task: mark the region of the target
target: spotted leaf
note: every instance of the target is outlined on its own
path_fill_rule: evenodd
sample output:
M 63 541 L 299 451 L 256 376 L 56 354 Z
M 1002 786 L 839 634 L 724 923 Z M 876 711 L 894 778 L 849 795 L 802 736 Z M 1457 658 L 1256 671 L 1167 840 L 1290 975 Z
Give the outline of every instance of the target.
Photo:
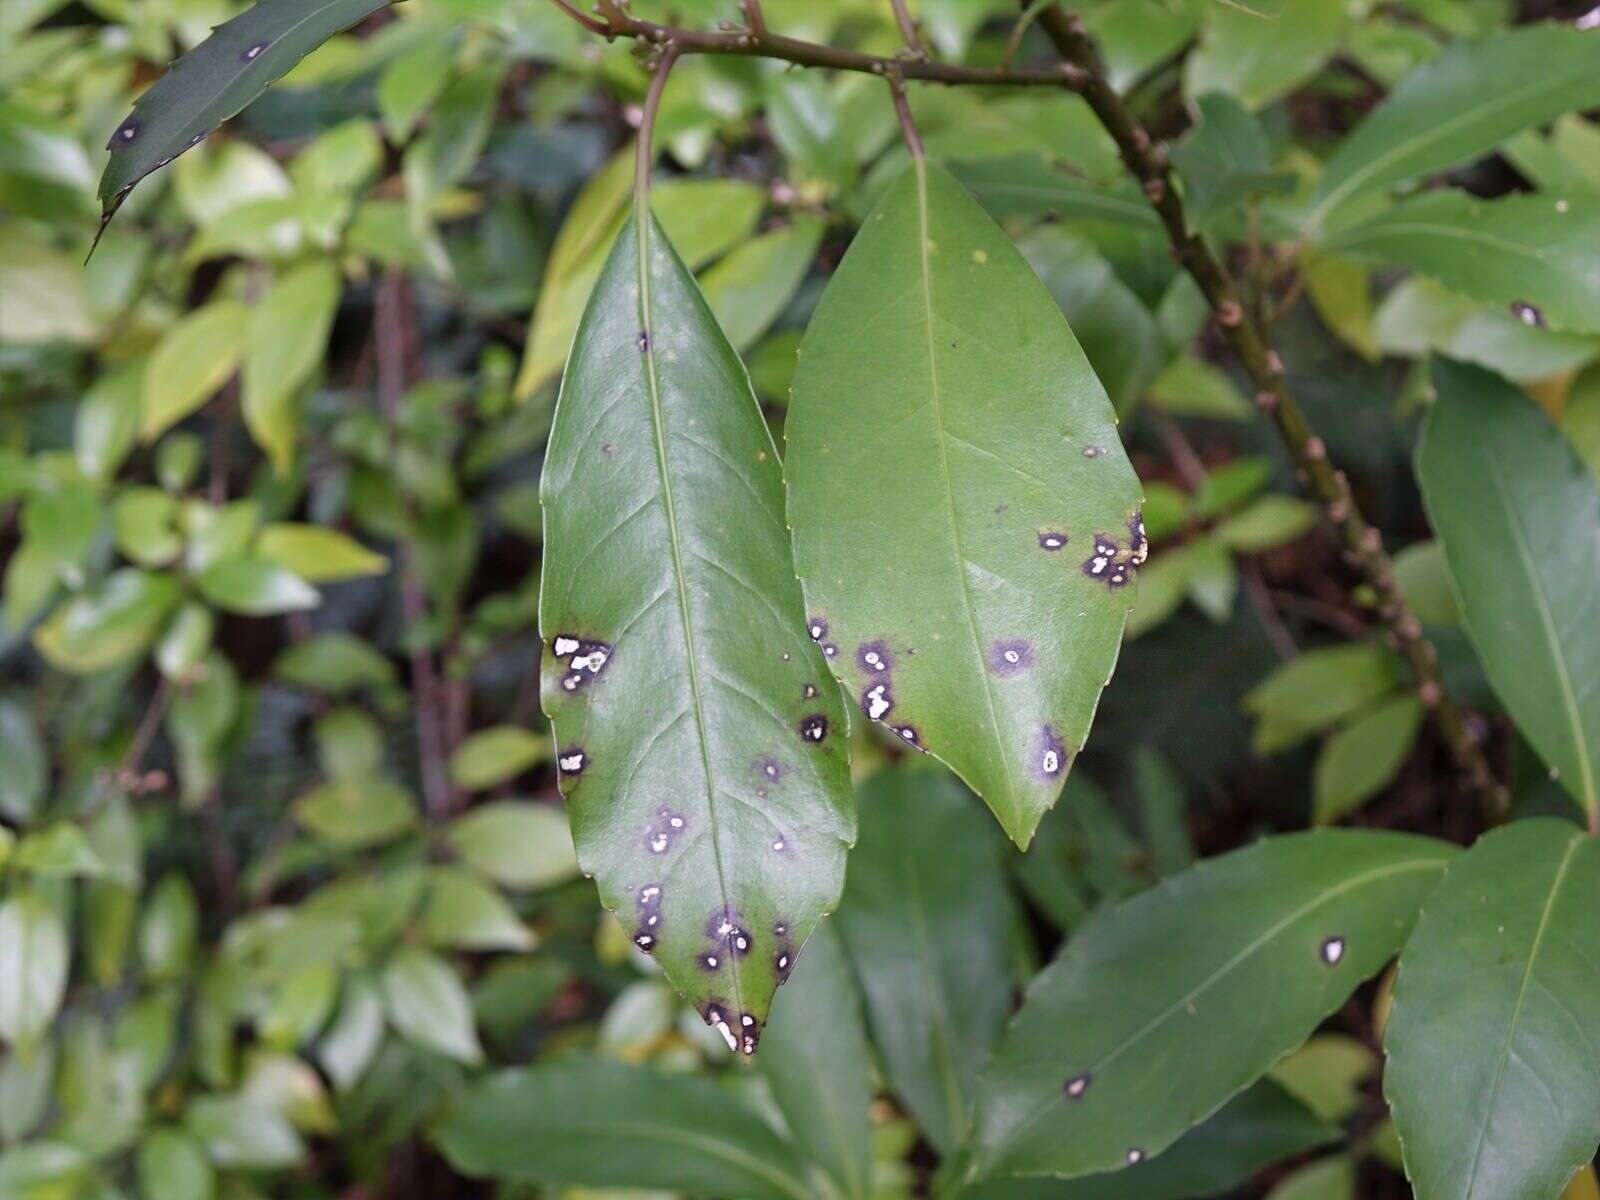
M 245 12 L 219 26 L 207 40 L 174 63 L 167 73 L 140 96 L 128 117 L 115 128 L 106 148 L 111 152 L 99 186 L 103 229 L 134 186 L 145 176 L 165 165 L 198 143 L 224 120 L 234 116 L 323 42 L 384 6 L 391 0 L 261 0 Z
M 1419 1200 L 1478 1200 L 1514 1196 L 1555 1196 L 1600 1143 L 1600 1080 L 1595 1073 L 1594 1048 L 1600 1041 L 1600 935 L 1593 918 L 1600 901 L 1600 843 L 1564 821 L 1537 818 L 1489 833 L 1453 865 L 1426 906 L 1401 961 L 1385 1040 L 1388 1056 L 1383 1087 L 1393 1109 L 1407 1171 Z
M 802 345 L 788 420 L 789 517 L 813 636 L 864 714 L 951 766 L 990 806 L 1009 835 L 1023 847 L 1058 795 L 1114 664 L 1134 589 L 1129 585 L 1146 552 L 1138 483 L 1116 434 L 1112 407 L 1054 301 L 1004 234 L 950 175 L 919 161 L 894 184 L 866 221 L 818 306 Z
M 1401 948 L 1421 904 L 1451 861 L 1453 846 L 1409 835 L 1351 830 L 1326 830 L 1273 838 L 1195 866 L 1108 910 L 1075 934 L 1060 957 L 1035 979 L 978 1086 L 976 1174 L 1076 1176 L 1141 1164 L 1265 1073 Z
M 1463 621 L 1498 697 L 1550 770 L 1593 819 L 1600 820 L 1600 639 L 1594 635 L 1600 616 L 1600 535 L 1600 485 L 1559 429 L 1525 393 L 1494 374 L 1466 364 L 1435 359 L 1433 379 L 1438 399 L 1428 415 L 1418 453 L 1418 475 L 1429 515 L 1439 537 L 1461 605 Z
M 817 648 L 808 637 L 783 519 L 781 468 L 741 362 L 719 329 L 691 275 L 653 218 L 642 229 L 631 219 L 621 232 L 589 301 L 564 376 L 543 475 L 545 553 L 539 617 L 546 644 L 542 689 L 580 861 L 640 949 L 650 954 L 732 1046 L 753 1054 L 773 996 L 808 934 L 841 893 L 846 848 L 854 836 L 846 715 Z

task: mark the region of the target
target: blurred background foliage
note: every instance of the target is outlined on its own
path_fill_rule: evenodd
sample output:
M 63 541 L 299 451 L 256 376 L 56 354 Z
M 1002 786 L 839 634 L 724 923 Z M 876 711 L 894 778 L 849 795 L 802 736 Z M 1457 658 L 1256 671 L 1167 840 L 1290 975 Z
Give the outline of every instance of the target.
M 600 1195 L 532 1183 L 467 1182 L 440 1154 L 435 1123 L 470 1082 L 503 1064 L 593 1064 L 573 1088 L 610 1086 L 606 1061 L 714 1078 L 711 1092 L 663 1093 L 664 1109 L 728 1097 L 781 1126 L 810 1105 L 870 1111 L 870 1143 L 841 1152 L 866 1175 L 807 1187 L 888 1198 L 921 1192 L 942 1133 L 899 1023 L 939 972 L 895 950 L 895 918 L 862 899 L 897 833 L 872 815 L 890 804 L 971 834 L 929 842 L 925 871 L 987 901 L 930 912 L 938 962 L 982 965 L 992 987 L 957 1001 L 967 1087 L 1019 985 L 1096 906 L 1263 831 L 1344 820 L 1467 837 L 1475 818 L 1429 806 L 1442 757 L 1360 591 L 1206 330 L 1204 307 L 1081 101 L 1067 94 L 914 88 L 924 140 L 1011 230 L 1066 314 L 1122 413 L 1154 545 L 1120 667 L 1068 792 L 1026 857 L 999 846 L 973 798 L 857 731 L 864 825 L 841 918 L 780 1001 L 756 1070 L 742 1070 L 598 907 L 574 860 L 537 701 L 540 454 L 567 345 L 629 198 L 631 138 L 646 77 L 627 44 L 604 46 L 545 0 L 408 0 L 327 43 L 221 133 L 139 187 L 87 265 L 103 145 L 139 90 L 240 6 L 229 0 L 5 0 L 0 23 L 0 1197 L 35 1199 Z M 1400 77 L 1444 46 L 1561 7 L 1496 0 L 1279 0 L 1274 20 L 1212 0 L 1105 0 L 1081 5 L 1119 83 L 1175 145 L 1197 219 L 1251 280 L 1308 410 L 1389 540 L 1459 698 L 1492 711 L 1407 468 L 1429 351 L 1449 351 L 1524 382 L 1600 465 L 1600 337 L 1542 329 L 1436 282 L 1287 242 L 1325 151 Z M 854 227 L 905 160 L 880 82 L 699 56 L 677 67 L 660 120 L 668 171 L 654 203 L 780 426 L 799 333 Z M 1277 1071 L 1258 1138 L 1292 1165 L 1213 1150 L 1205 1173 L 1158 1195 L 1401 1196 L 1393 1142 L 1373 1080 L 1382 998 L 1369 990 Z M 1600 124 L 1575 115 L 1518 136 L 1453 182 L 1485 197 L 1544 187 L 1600 195 Z M 899 37 L 881 0 L 765 0 L 768 24 L 785 32 L 892 54 Z M 989 63 L 1002 57 L 1016 14 L 1008 0 L 924 0 L 915 7 L 938 54 Z M 786 1072 L 817 1056 L 859 1074 L 859 1095 L 794 1097 Z M 637 1 L 636 11 L 704 25 L 738 15 L 721 0 Z M 1566 803 L 1525 771 L 1517 803 L 1530 812 Z M 1329 1142 L 1338 1152 L 1300 1170 L 1293 1155 Z M 1114 1195 L 1064 1183 L 1026 1195 Z

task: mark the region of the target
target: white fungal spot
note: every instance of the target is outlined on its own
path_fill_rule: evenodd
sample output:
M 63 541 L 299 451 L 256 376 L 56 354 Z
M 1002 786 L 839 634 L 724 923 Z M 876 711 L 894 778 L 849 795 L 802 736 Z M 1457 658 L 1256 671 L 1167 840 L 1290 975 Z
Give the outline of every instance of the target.
M 1320 949 L 1320 956 L 1323 963 L 1329 966 L 1337 965 L 1343 958 L 1346 948 L 1345 938 L 1339 936 L 1333 936 L 1323 942 Z
M 1106 452 L 1104 448 L 1096 445 L 1085 446 L 1082 453 L 1085 458 L 1093 459 L 1103 456 Z
M 657 854 L 664 853 L 667 849 L 670 843 L 670 836 L 665 832 L 656 832 L 651 837 L 649 841 L 649 845 L 652 852 Z
M 826 635 L 827 627 L 825 623 L 818 621 L 813 621 L 808 627 L 808 633 L 813 640 L 820 641 L 822 637 Z
M 777 969 L 781 971 L 787 970 L 790 962 L 789 955 L 785 954 L 780 954 L 776 961 Z
M 569 692 L 575 691 L 578 687 L 581 681 L 581 676 L 574 674 L 569 674 L 564 676 L 561 682 L 563 689 Z
M 1060 768 L 1060 758 L 1058 752 L 1053 748 L 1045 751 L 1041 760 L 1041 767 L 1048 774 L 1055 774 Z
M 1042 548 L 1048 551 L 1057 551 L 1067 544 L 1067 535 L 1058 532 L 1050 531 L 1039 534 L 1039 543 Z
M 747 951 L 749 947 L 748 938 L 742 934 L 734 939 L 734 944 L 737 950 L 741 952 Z
M 866 713 L 871 720 L 880 720 L 892 709 L 892 702 L 888 695 L 887 684 L 876 684 L 865 693 L 866 703 L 865 707 Z
M 815 686 L 809 683 L 803 686 L 803 698 L 808 699 L 815 698 L 818 693 Z
M 655 938 L 651 935 L 643 933 L 637 935 L 634 939 L 635 944 L 639 949 L 648 953 L 653 949 Z
M 583 770 L 586 764 L 586 757 L 583 752 L 578 751 L 558 757 L 558 765 L 561 771 L 566 774 L 578 774 Z
M 640 893 L 640 901 L 646 905 L 651 904 L 660 896 L 661 890 L 659 886 L 651 885 L 642 889 Z
M 1129 1165 L 1136 1165 L 1144 1159 L 1144 1151 L 1138 1148 L 1130 1148 L 1126 1154 L 1126 1160 Z
M 883 665 L 882 656 L 875 651 L 867 651 L 863 656 L 863 660 L 867 666 L 873 669 L 881 669 Z
M 725 937 L 730 933 L 734 931 L 735 927 L 731 922 L 724 920 L 719 925 L 717 929 L 717 936 L 721 937 Z
M 1581 31 L 1600 29 L 1600 7 L 1597 7 L 1578 17 L 1574 23 L 1575 28 Z
M 669 819 L 669 824 L 672 829 L 681 829 L 684 825 L 683 817 L 675 816 Z
M 1566 200 L 1557 200 L 1555 207 L 1558 214 L 1565 214 L 1569 209 L 1569 202 Z M 1600 8 L 1595 11 L 1600 14 Z
M 785 841 L 781 838 L 776 840 L 771 844 L 774 851 L 783 851 L 785 847 Z
M 258 43 L 249 47 L 242 56 L 244 61 L 252 61 L 260 55 L 266 47 L 266 43 Z
M 1007 649 L 1001 654 L 1004 661 L 1010 664 L 1015 664 L 1021 661 L 1021 655 L 1016 649 Z
M 730 1051 L 738 1051 L 738 1042 L 732 1030 L 720 1016 L 712 1020 L 712 1025 L 723 1037 Z
M 716 956 L 711 954 L 705 956 L 705 963 L 708 968 L 715 969 L 718 965 L 718 960 Z
M 741 1017 L 741 1024 L 747 1028 L 753 1026 L 755 1023 L 754 1018 L 748 1014 L 743 1014 Z
M 837 646 L 831 643 L 829 643 L 823 648 L 825 656 L 830 658 L 837 655 Z
M 1072 1099 L 1078 1099 L 1084 1095 L 1091 1081 L 1091 1076 L 1086 1073 L 1074 1077 L 1068 1080 L 1064 1088 L 1065 1095 Z

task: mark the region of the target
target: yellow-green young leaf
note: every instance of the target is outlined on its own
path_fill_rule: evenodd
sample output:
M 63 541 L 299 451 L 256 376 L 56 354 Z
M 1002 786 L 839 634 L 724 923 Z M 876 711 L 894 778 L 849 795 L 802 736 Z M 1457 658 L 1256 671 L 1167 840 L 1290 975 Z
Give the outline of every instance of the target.
M 197 602 L 190 602 L 180 609 L 157 644 L 155 658 L 158 667 L 167 678 L 181 683 L 210 650 L 215 626 L 215 617 L 211 609 Z
M 101 583 L 63 603 L 34 634 L 35 645 L 54 666 L 70 672 L 88 674 L 103 670 L 137 656 L 154 640 L 166 618 L 181 596 L 181 589 L 174 577 L 126 568 L 113 573 Z
M 0 773 L 0 813 L 20 825 L 27 824 L 47 790 L 51 773 L 50 761 L 31 710 L 17 699 L 0 699 L 0 760 L 6 764 L 6 769 Z
M 558 237 L 532 319 L 528 349 L 518 376 L 515 394 L 524 399 L 561 371 L 581 316 L 621 225 L 630 177 L 631 150 L 624 164 L 622 154 L 589 184 L 569 215 L 567 225 L 578 222 L 569 243 L 565 237 L 567 224 Z M 651 202 L 656 219 L 690 271 L 698 269 L 744 240 L 754 228 L 765 200 L 761 188 L 736 179 L 672 180 L 654 189 Z
M 845 715 L 818 648 L 805 635 L 804 610 L 783 519 L 782 469 L 744 370 L 662 227 L 646 214 L 624 226 L 589 302 L 564 377 L 542 477 L 545 541 L 539 616 L 543 639 L 542 700 L 554 726 L 557 760 L 580 859 L 637 946 L 649 952 L 731 1046 L 753 1053 L 773 995 L 817 920 L 837 902 L 854 825 Z
M 1339 207 L 1364 192 L 1412 179 L 1479 157 L 1524 128 L 1600 103 L 1600 36 L 1552 22 L 1526 25 L 1477 40 L 1460 40 L 1408 75 L 1341 145 L 1323 172 L 1307 222 L 1313 229 L 1323 226 Z
M 1426 625 L 1454 627 L 1460 624 L 1460 614 L 1442 544 L 1435 540 L 1412 544 L 1394 555 L 1394 570 L 1396 581 L 1412 613 Z
M 314 608 L 321 601 L 316 590 L 295 574 L 264 558 L 230 558 L 207 569 L 196 579 L 196 586 L 208 601 L 230 612 L 250 616 L 268 616 Z
M 1562 414 L 1562 429 L 1580 456 L 1593 473 L 1600 477 L 1600 366 L 1591 365 L 1574 381 Z
M 1352 1115 L 1361 1104 L 1361 1084 L 1378 1071 L 1379 1061 L 1375 1052 L 1359 1039 L 1344 1034 L 1323 1034 L 1313 1037 L 1275 1066 L 1269 1076 L 1303 1103 L 1320 1120 L 1339 1123 Z
M 461 868 L 441 867 L 429 871 L 427 897 L 422 912 L 420 931 L 422 938 L 431 946 L 472 951 L 524 951 L 534 948 L 535 938 L 500 893 Z
M 1581 196 L 1555 199 L 1542 195 L 1512 195 L 1487 203 L 1463 191 L 1443 190 L 1415 196 L 1334 237 L 1329 244 L 1343 253 L 1412 268 L 1462 294 L 1502 306 L 1513 306 L 1528 319 L 1557 330 L 1588 333 L 1600 332 L 1600 199 Z
M 296 523 L 276 523 L 265 526 L 257 537 L 255 549 L 258 556 L 276 563 L 309 583 L 336 582 L 384 573 L 390 564 L 386 557 L 369 549 L 342 532 L 322 526 Z
M 304 1156 L 304 1146 L 287 1118 L 266 1102 L 242 1095 L 202 1095 L 190 1102 L 184 1116 L 184 1125 L 188 1133 L 203 1144 L 210 1159 L 218 1168 L 244 1170 L 282 1170 L 293 1166 Z
M 189 1134 L 177 1128 L 153 1130 L 140 1144 L 137 1163 L 141 1190 L 144 1196 L 166 1200 L 211 1200 L 215 1193 L 215 1181 L 213 1169 L 200 1143 Z
M 477 807 L 453 821 L 446 835 L 451 847 L 464 863 L 483 876 L 511 889 L 534 889 L 568 882 L 580 873 L 566 816 L 556 807 L 523 801 L 503 801 Z
M 1585 1164 L 1578 1171 L 1561 1194 L 1560 1200 L 1600 1200 L 1600 1182 L 1592 1164 Z
M 176 560 L 185 545 L 178 528 L 179 508 L 177 500 L 161 489 L 150 487 L 134 487 L 118 493 L 112 508 L 112 525 L 118 549 L 125 556 L 140 565 L 154 567 L 166 565 Z
M 278 475 L 286 474 L 292 465 L 297 426 L 296 396 L 301 386 L 312 376 L 322 359 L 340 295 L 341 279 L 333 262 L 313 261 L 294 269 L 275 282 L 265 297 L 251 309 L 242 374 L 241 404 L 243 416 L 254 440 L 264 450 Z
M 701 284 L 713 313 L 735 350 L 744 351 L 766 331 L 792 297 L 811 266 L 826 225 L 820 218 L 802 214 L 785 226 L 750 239 L 704 273 Z
M 74 426 L 74 455 L 80 470 L 90 479 L 105 481 L 113 477 L 135 444 L 142 412 L 145 363 L 141 360 L 106 371 L 89 389 L 78 408 Z
M 1519 389 L 1480 368 L 1436 359 L 1432 375 L 1438 399 L 1427 418 L 1418 452 L 1418 474 L 1431 522 L 1442 545 L 1461 602 L 1463 623 L 1498 697 L 1555 777 L 1594 819 L 1600 819 L 1600 646 L 1600 592 L 1593 586 L 1600 573 L 1600 483 L 1543 411 Z
M 1381 969 L 1403 944 L 1419 909 L 1456 853 L 1448 843 L 1388 832 L 1325 830 L 1277 837 L 1201 863 L 1109 909 L 1077 931 L 1060 957 L 1035 980 L 979 1082 L 976 1165 L 981 1175 L 1046 1174 L 1068 1177 L 1138 1164 L 1160 1152 L 1294 1049 L 1365 980 Z
M 504 782 L 549 759 L 552 752 L 550 738 L 516 726 L 505 725 L 479 731 L 463 741 L 450 758 L 450 777 L 457 786 L 470 790 L 480 790 Z
M 1422 702 L 1412 695 L 1400 695 L 1383 702 L 1330 737 L 1318 755 L 1314 777 L 1314 822 L 1321 824 L 1333 822 L 1355 810 L 1392 781 L 1408 755 L 1423 716 Z
M 1213 90 L 1231 93 L 1252 110 L 1264 107 L 1309 79 L 1338 48 L 1348 21 L 1344 5 L 1323 0 L 1286 0 L 1272 16 L 1265 16 L 1246 5 L 1207 4 L 1206 23 L 1199 48 L 1188 60 L 1184 85 L 1189 96 L 1198 98 Z
M 145 370 L 143 411 L 140 430 L 143 440 L 150 441 L 203 405 L 232 376 L 242 357 L 250 315 L 249 308 L 235 300 L 219 300 L 193 311 L 168 330 L 147 361 Z
M 1275 753 L 1298 743 L 1311 734 L 1332 726 L 1394 690 L 1399 683 L 1398 658 L 1381 645 L 1371 643 L 1330 647 L 1304 652 L 1282 666 L 1244 697 L 1242 706 L 1259 720 L 1252 746 L 1258 754 Z
M 1245 510 L 1221 522 L 1213 533 L 1220 544 L 1237 552 L 1256 553 L 1283 546 L 1301 537 L 1315 525 L 1318 516 L 1316 507 L 1308 502 L 1292 496 L 1272 494 L 1261 498 Z
M 862 227 L 811 320 L 800 355 L 787 422 L 788 517 L 806 597 L 809 632 L 862 712 L 907 744 L 940 757 L 985 799 L 1011 838 L 1024 847 L 1059 793 L 1112 670 L 1146 549 L 1138 482 L 1118 439 L 1112 407 L 1055 303 L 1008 238 L 948 173 L 918 160 L 887 192 Z
M 1546 818 L 1518 822 L 1489 833 L 1453 865 L 1429 900 L 1403 953 L 1384 1039 L 1388 1058 L 1384 1082 L 1417 1200 L 1487 1200 L 1492 1197 L 1554 1197 L 1581 1164 L 1593 1158 L 1600 1135 L 1600 1078 L 1593 1069 L 1593 1048 L 1600 1043 L 1600 930 L 1593 919 L 1600 902 L 1600 842 L 1563 821 Z
M 1299 1168 L 1276 1184 L 1268 1194 L 1267 1200 L 1356 1200 L 1356 1164 L 1350 1157 L 1339 1155 L 1320 1160 Z
M 1339 254 L 1307 252 L 1302 263 L 1302 274 L 1308 296 L 1324 324 L 1345 344 L 1369 362 L 1377 362 L 1382 356 L 1374 328 L 1370 273 L 1360 263 Z
M 295 805 L 296 819 L 318 838 L 335 846 L 358 849 L 390 841 L 414 827 L 417 816 L 413 798 L 403 787 L 384 779 L 369 777 L 322 785 L 299 799 Z

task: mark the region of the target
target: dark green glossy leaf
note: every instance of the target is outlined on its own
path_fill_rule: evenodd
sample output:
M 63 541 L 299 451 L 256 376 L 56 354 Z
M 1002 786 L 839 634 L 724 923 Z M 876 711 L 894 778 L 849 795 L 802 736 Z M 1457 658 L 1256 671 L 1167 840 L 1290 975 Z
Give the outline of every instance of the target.
M 99 185 L 103 227 L 139 180 L 193 147 L 225 119 L 235 115 L 321 43 L 387 4 L 390 0 L 261 0 L 247 11 L 217 27 L 206 41 L 174 63 L 167 73 L 140 96 L 129 116 L 114 131 L 107 147 L 111 154 Z
M 743 367 L 716 324 L 692 277 L 653 219 L 642 235 L 632 220 L 624 228 L 594 289 L 566 368 L 543 474 L 545 541 L 539 623 L 546 642 L 543 688 L 580 861 L 597 880 L 602 901 L 732 1045 L 753 1053 L 773 995 L 818 918 L 834 906 L 843 883 L 845 849 L 854 836 L 845 713 L 816 646 L 809 640 L 783 522 L 781 469 Z
M 1600 815 L 1600 640 L 1594 635 L 1600 618 L 1600 537 L 1600 484 L 1555 425 L 1527 395 L 1498 377 L 1472 366 L 1436 360 L 1433 377 L 1438 399 L 1428 417 L 1418 453 L 1418 472 L 1430 518 L 1441 543 L 1462 603 L 1463 622 L 1498 697 L 1553 773 L 1591 816 Z
M 1471 298 L 1513 307 L 1529 320 L 1558 330 L 1591 333 L 1600 331 L 1600 198 L 1555 199 L 1526 193 L 1485 203 L 1464 192 L 1447 190 L 1425 193 L 1401 203 L 1331 239 L 1329 248 L 1412 268 Z
M 1475 41 L 1459 41 L 1407 76 L 1382 104 L 1347 138 L 1329 161 L 1318 187 L 1308 222 L 1313 227 L 1323 224 L 1338 207 L 1365 191 L 1413 179 L 1483 155 L 1524 128 L 1600 103 L 1600 34 L 1551 23 L 1527 25 Z
M 1011 1005 L 1009 933 L 1015 918 L 999 864 L 1004 844 L 971 796 L 943 771 L 903 769 L 878 775 L 861 789 L 861 840 L 852 857 L 845 900 L 838 917 L 840 930 L 865 992 L 870 1023 L 889 1081 L 934 1146 L 947 1154 L 961 1144 L 970 1128 L 974 1083 Z
M 1204 862 L 1107 911 L 1077 933 L 1059 959 L 1036 978 L 979 1084 L 977 1164 L 982 1175 L 1027 1174 L 1081 1175 L 1139 1163 L 1159 1152 L 1265 1072 L 1395 954 L 1408 934 L 1420 903 L 1437 882 L 1454 851 L 1446 844 L 1401 834 L 1331 830 L 1280 837 Z
M 1001 157 L 952 162 L 948 168 L 988 211 L 996 217 L 1051 215 L 1123 224 L 1154 232 L 1161 230 L 1158 216 L 1135 186 L 1097 186 L 1050 167 L 1041 154 L 1018 154 Z
M 1404 1152 L 1406 1168 L 1419 1200 L 1496 1200 L 1503 1197 L 1555 1197 L 1600 1141 L 1600 1080 L 1594 1069 L 1594 1047 L 1600 1043 L 1600 933 L 1593 918 L 1600 905 L 1600 843 L 1563 821 L 1537 818 L 1491 832 L 1452 866 L 1424 909 L 1402 958 L 1385 1037 L 1388 1061 L 1383 1080 Z
M 1121 1171 L 1066 1181 L 1034 1178 L 996 1180 L 962 1193 L 966 1200 L 1150 1200 L 1184 1200 L 1223 1192 L 1271 1163 L 1328 1143 L 1339 1137 L 1338 1129 L 1317 1119 L 1279 1085 L 1264 1079 L 1249 1087 L 1151 1161 Z
M 845 1200 L 865 1200 L 872 1192 L 871 1056 L 856 982 L 836 929 L 824 922 L 809 939 L 794 977 L 778 996 L 761 1045 L 760 1066 L 792 1136 L 808 1160 L 825 1170 Z
M 891 187 L 866 221 L 814 314 L 801 349 L 788 418 L 789 517 L 812 630 L 835 672 L 867 715 L 951 765 L 987 802 L 1011 837 L 1023 846 L 1058 795 L 1113 666 L 1133 593 L 1128 585 L 1145 553 L 1137 480 L 1121 448 L 1107 396 L 1051 297 L 1001 230 L 947 172 L 919 161 Z
M 704 1079 L 591 1059 L 499 1073 L 465 1091 L 435 1130 L 435 1138 L 455 1169 L 466 1174 L 512 1181 L 570 1183 L 601 1187 L 661 1188 L 730 1200 L 810 1200 L 814 1195 L 791 1148 L 737 1096 Z

